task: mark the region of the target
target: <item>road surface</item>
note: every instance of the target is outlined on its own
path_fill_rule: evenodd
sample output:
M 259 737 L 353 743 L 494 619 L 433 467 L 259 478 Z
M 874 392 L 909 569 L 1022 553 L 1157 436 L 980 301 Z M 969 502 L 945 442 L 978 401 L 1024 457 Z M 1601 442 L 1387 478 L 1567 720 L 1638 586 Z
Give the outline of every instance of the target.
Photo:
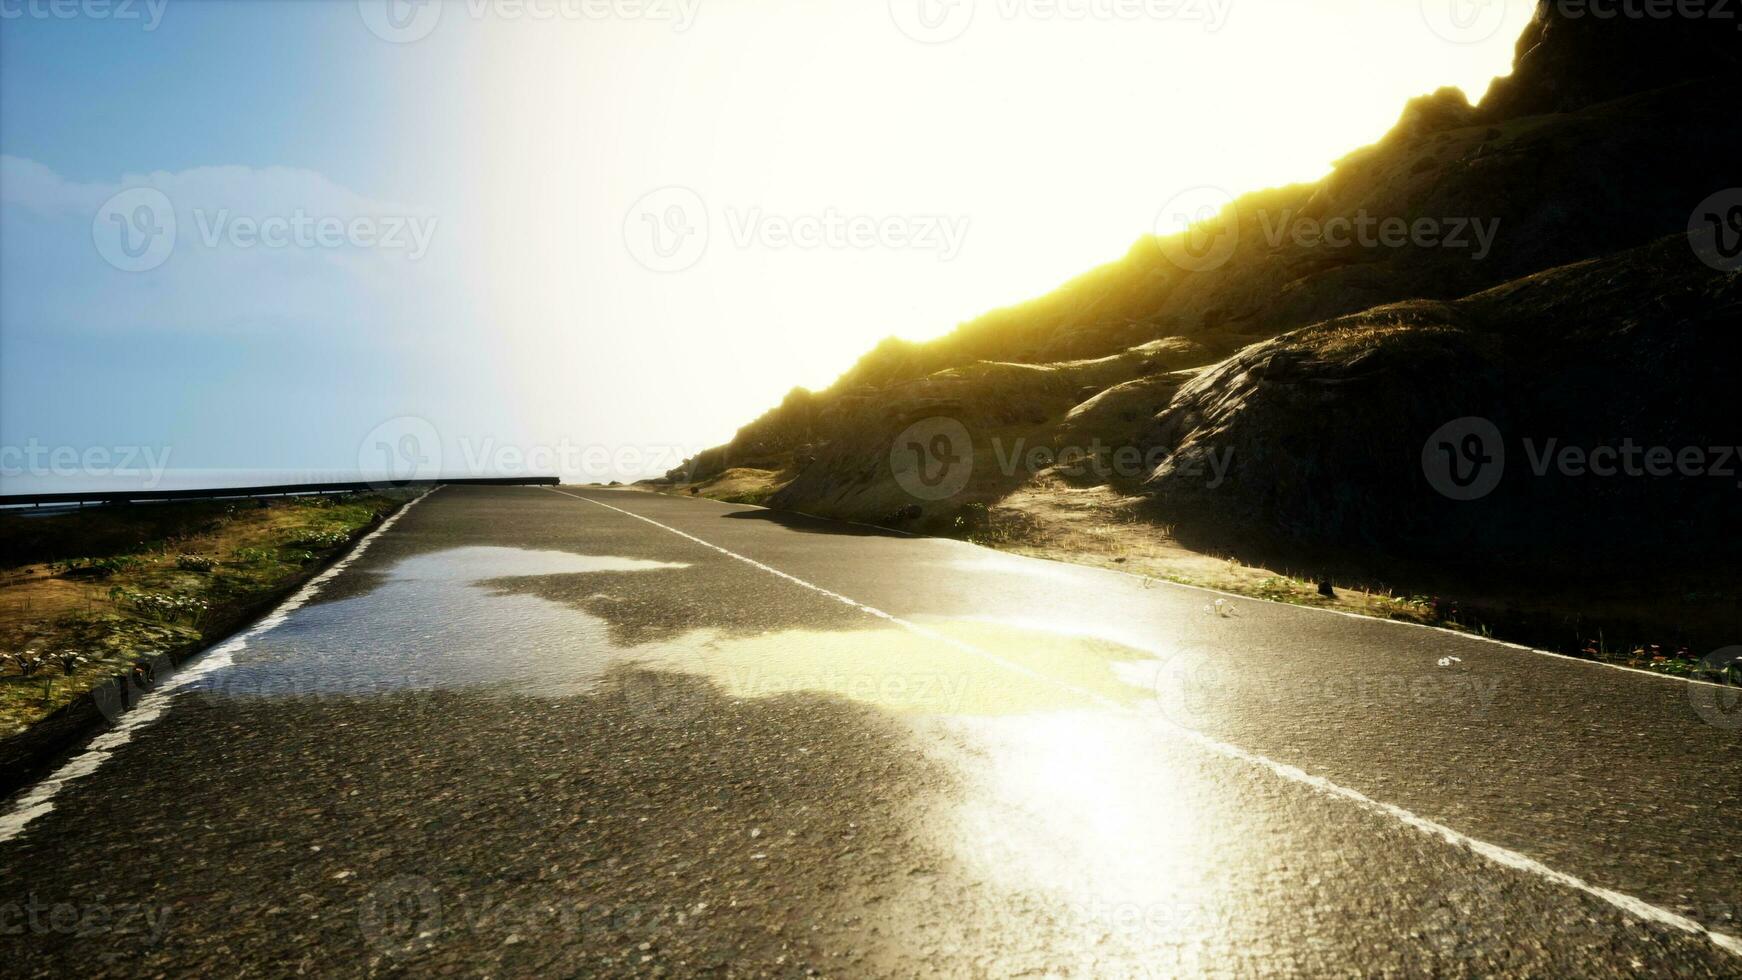
M 0 952 L 7 975 L 382 973 L 859 976 L 1137 976 L 1291 974 L 1738 975 L 1742 956 L 1742 715 L 1712 689 L 1422 629 L 1216 595 L 1122 575 L 713 502 L 595 489 L 446 488 L 418 501 L 292 608 L 199 660 L 46 782 L 0 807 Z

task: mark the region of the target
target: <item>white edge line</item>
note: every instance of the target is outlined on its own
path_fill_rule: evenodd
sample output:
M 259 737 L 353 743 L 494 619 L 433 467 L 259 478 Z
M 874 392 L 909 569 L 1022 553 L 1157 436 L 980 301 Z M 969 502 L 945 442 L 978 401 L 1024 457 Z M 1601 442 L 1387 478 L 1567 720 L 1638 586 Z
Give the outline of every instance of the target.
M 1383 802 L 1330 780 L 1152 715 L 1142 715 L 1160 728 L 1183 737 L 1219 755 L 1263 768 L 1281 777 L 1346 800 L 1371 813 L 1388 816 L 1416 830 L 1472 852 L 1504 867 L 1533 874 L 1554 883 L 1584 893 L 1638 918 L 1702 937 L 1731 955 L 1742 956 L 1742 939 L 1709 929 L 1697 921 L 1626 894 L 1592 884 L 1573 875 L 1559 871 L 1523 854 L 1476 838 L 1392 804 Z M 573 493 L 546 487 L 556 493 L 599 506 L 646 523 L 930 639 L 940 640 L 992 663 L 1047 682 L 1123 713 L 1129 710 L 1103 695 L 1039 674 L 988 651 L 859 602 L 639 514 Z
M 245 648 L 250 640 L 273 630 L 318 593 L 321 587 L 364 554 L 375 539 L 391 528 L 405 513 L 438 490 L 439 486 L 407 502 L 372 532 L 362 537 L 348 553 L 309 581 L 251 628 L 191 657 L 162 687 L 147 692 L 133 709 L 124 713 L 114 727 L 92 739 L 80 753 L 34 785 L 0 819 L 0 845 L 18 836 L 31 822 L 53 809 L 53 800 L 67 784 L 96 772 L 118 749 L 129 742 L 135 733 L 163 716 L 175 694 L 204 677 L 232 665 L 235 654 Z
M 1100 566 L 1001 550 L 963 540 L 933 535 L 922 535 L 872 524 L 816 515 L 800 511 L 780 511 L 760 505 L 730 503 L 700 496 L 690 497 L 653 491 L 640 491 L 679 500 L 704 500 L 723 505 L 794 514 L 816 520 L 874 529 L 921 540 L 931 540 L 987 552 L 1006 558 L 1040 562 L 1130 578 L 1145 582 L 1245 601 L 1256 602 L 1308 612 L 1334 615 L 1366 622 L 1426 630 L 1469 641 L 1489 644 L 1512 650 L 1537 654 L 1580 665 L 1601 667 L 1647 677 L 1693 685 L 1713 686 L 1706 681 L 1579 657 L 1434 625 L 1283 601 L 1233 592 Z

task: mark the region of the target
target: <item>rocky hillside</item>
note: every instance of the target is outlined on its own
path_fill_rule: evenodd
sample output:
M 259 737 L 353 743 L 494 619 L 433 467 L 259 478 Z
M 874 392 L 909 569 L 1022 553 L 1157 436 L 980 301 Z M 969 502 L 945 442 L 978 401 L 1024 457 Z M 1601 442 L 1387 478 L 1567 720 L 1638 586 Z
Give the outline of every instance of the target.
M 1415 568 L 1503 564 L 1521 576 L 1638 574 L 1641 567 L 1712 560 L 1716 530 L 1738 524 L 1725 480 L 1532 478 L 1524 440 L 1590 447 L 1623 441 L 1677 447 L 1742 443 L 1722 382 L 1737 365 L 1738 275 L 1696 257 L 1687 233 L 1696 208 L 1716 192 L 1742 184 L 1742 129 L 1734 121 L 1742 84 L 1742 36 L 1731 21 L 1574 18 L 1545 3 L 1520 40 L 1515 70 L 1474 105 L 1452 88 L 1411 101 L 1390 134 L 1343 159 L 1323 181 L 1249 194 L 1185 236 L 1140 239 L 1127 255 L 1028 303 L 990 313 L 931 343 L 884 342 L 824 392 L 794 391 L 783 404 L 669 476 L 674 482 L 747 488 L 780 507 L 928 530 L 947 527 L 1061 471 L 1043 454 L 1013 462 L 1012 447 L 1084 448 L 1100 462 L 1063 473 L 1071 485 L 1097 484 L 1141 502 L 1143 515 L 1226 555 L 1271 557 L 1407 585 Z M 1453 500 L 1433 486 L 1424 452 L 1437 428 L 1468 415 L 1488 419 L 1510 452 L 1502 485 L 1477 501 Z M 948 495 L 913 494 L 897 438 L 919 420 L 959 421 L 970 441 L 971 475 Z M 1340 246 L 1313 230 L 1370 227 L 1369 242 Z M 1378 238 L 1384 221 L 1435 232 Z

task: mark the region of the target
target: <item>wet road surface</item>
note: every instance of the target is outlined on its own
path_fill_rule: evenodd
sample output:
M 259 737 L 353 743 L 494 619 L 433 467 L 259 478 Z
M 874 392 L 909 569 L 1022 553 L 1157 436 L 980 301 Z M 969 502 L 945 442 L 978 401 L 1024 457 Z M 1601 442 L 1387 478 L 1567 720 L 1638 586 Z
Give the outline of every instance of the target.
M 1739 974 L 1742 953 L 1742 709 L 1707 689 L 1432 631 L 1241 600 L 1115 574 L 759 510 L 627 491 L 447 487 L 409 508 L 296 609 L 197 662 L 44 785 L 0 808 L 0 958 L 7 976 L 322 973 L 670 975 L 987 976 Z

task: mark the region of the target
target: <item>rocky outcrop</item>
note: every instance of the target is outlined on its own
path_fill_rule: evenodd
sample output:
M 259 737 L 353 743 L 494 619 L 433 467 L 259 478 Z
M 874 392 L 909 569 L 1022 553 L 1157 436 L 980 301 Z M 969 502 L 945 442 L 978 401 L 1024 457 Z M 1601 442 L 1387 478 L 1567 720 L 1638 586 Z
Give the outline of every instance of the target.
M 1742 460 L 1734 460 L 1735 475 L 1672 479 L 1647 473 L 1606 477 L 1555 462 L 1560 450 L 1623 446 L 1656 447 L 1720 451 L 1742 440 L 1725 392 L 1742 357 L 1742 277 L 1703 265 L 1679 236 L 1612 257 L 1545 272 L 1453 303 L 1406 303 L 1312 326 L 1248 348 L 1192 381 L 1158 417 L 1147 441 L 1177 450 L 1145 486 L 1167 518 L 1227 529 L 1302 554 L 1367 550 L 1423 562 L 1469 562 L 1614 575 L 1633 567 L 1714 561 L 1742 527 Z M 1473 501 L 1448 497 L 1423 459 L 1437 431 L 1468 417 L 1487 421 L 1503 447 L 1496 486 Z M 1211 488 L 1191 470 L 1191 462 L 1212 452 L 1232 455 L 1229 479 Z

